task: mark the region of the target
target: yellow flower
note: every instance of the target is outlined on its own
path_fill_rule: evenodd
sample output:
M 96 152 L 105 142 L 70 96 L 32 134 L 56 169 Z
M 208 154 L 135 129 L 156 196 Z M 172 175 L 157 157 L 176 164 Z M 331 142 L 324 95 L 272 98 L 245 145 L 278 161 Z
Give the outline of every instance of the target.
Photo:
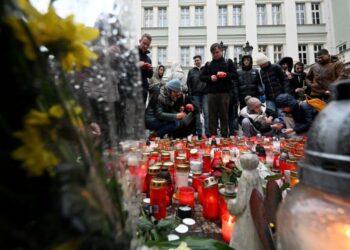
M 62 118 L 64 114 L 64 111 L 62 107 L 58 105 L 56 105 L 52 106 L 49 110 L 49 112 L 50 116 L 51 116 L 58 119 Z
M 12 155 L 14 159 L 23 161 L 23 166 L 31 176 L 40 176 L 46 171 L 53 175 L 53 169 L 58 163 L 59 165 L 59 160 L 54 153 L 47 149 L 44 144 L 40 135 L 40 131 L 34 127 L 27 126 L 23 131 L 15 133 L 15 137 L 19 138 L 23 143 L 23 145 L 15 150 Z
M 180 245 L 174 250 L 190 250 L 192 249 L 188 247 L 186 242 L 181 242 Z
M 75 106 L 73 109 L 75 114 L 78 115 L 82 113 L 82 109 L 81 106 Z
M 28 125 L 34 126 L 37 125 L 49 125 L 50 123 L 49 117 L 47 113 L 42 112 L 35 110 L 31 110 L 30 113 L 25 116 L 25 124 Z
M 98 55 L 91 51 L 83 44 L 86 42 L 94 39 L 98 37 L 99 33 L 97 29 L 87 27 L 81 24 L 75 24 L 72 15 L 65 18 L 60 18 L 56 13 L 54 7 L 50 5 L 47 13 L 43 14 L 40 13 L 33 8 L 27 0 L 18 0 L 18 4 L 26 14 L 26 22 L 33 37 L 38 46 L 44 46 L 48 48 L 51 53 L 58 57 L 64 70 L 69 71 L 75 67 L 79 71 L 83 66 L 87 67 L 91 65 L 90 59 L 96 59 Z M 33 45 L 29 39 L 25 30 L 19 20 L 14 17 L 9 17 L 8 21 L 14 30 L 18 39 L 24 43 L 24 52 L 29 59 L 34 60 L 36 56 Z

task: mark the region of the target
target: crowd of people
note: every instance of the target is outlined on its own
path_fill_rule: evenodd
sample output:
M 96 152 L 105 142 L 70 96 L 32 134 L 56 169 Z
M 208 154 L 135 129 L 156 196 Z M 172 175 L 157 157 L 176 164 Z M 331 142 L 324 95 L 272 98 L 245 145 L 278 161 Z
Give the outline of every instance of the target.
M 224 56 L 222 45 L 215 43 L 211 45 L 210 49 L 212 60 L 203 64 L 201 55 L 195 55 L 193 59 L 194 67 L 190 69 L 186 78 L 179 64 L 173 64 L 171 74 L 165 82 L 165 65 L 156 65 L 154 73 L 148 49 L 152 41 L 152 37 L 148 34 L 144 34 L 139 41 L 139 47 L 140 61 L 138 65 L 142 73 L 143 98 L 146 106 L 145 117 L 146 129 L 151 130 L 150 137 L 165 137 L 177 138 L 191 135 L 195 135 L 201 138 L 216 136 L 226 137 L 237 134 L 240 126 L 244 136 L 267 135 L 272 135 L 276 134 L 290 136 L 307 132 L 318 112 L 313 106 L 304 100 L 317 98 L 326 103 L 330 101 L 332 84 L 347 77 L 345 66 L 339 61 L 332 58 L 326 49 L 321 49 L 317 55 L 317 62 L 310 67 L 309 71 L 305 73 L 303 63 L 298 62 L 293 65 L 293 59 L 289 57 L 282 58 L 277 64 L 271 63 L 268 57 L 262 53 L 258 53 L 254 60 L 259 68 L 253 68 L 253 58 L 249 55 L 244 55 L 239 63 L 241 69 L 237 69 L 237 63 Z

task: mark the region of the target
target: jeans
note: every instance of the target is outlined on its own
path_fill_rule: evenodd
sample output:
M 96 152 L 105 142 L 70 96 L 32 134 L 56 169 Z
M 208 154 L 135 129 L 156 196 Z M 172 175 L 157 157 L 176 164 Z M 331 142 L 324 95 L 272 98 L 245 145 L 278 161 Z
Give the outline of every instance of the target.
M 280 122 L 283 122 L 284 114 L 281 109 L 277 108 L 276 103 L 275 105 L 275 101 L 269 100 L 266 101 L 266 106 L 267 106 L 266 108 L 271 110 L 275 112 L 277 114 L 277 118 L 278 118 Z
M 157 134 L 159 137 L 163 137 L 164 135 L 172 132 L 179 128 L 180 124 L 180 121 L 167 121 L 155 120 L 157 121 L 147 122 L 146 126 L 147 128 L 152 130 L 156 130 Z
M 196 123 L 196 135 L 202 135 L 202 125 L 200 117 L 201 113 L 203 113 L 204 119 L 204 123 L 205 133 L 207 136 L 211 133 L 209 133 L 208 116 L 208 100 L 207 95 L 203 95 L 201 96 L 192 96 L 192 100 L 194 105 L 198 108 L 199 112 L 195 115 Z

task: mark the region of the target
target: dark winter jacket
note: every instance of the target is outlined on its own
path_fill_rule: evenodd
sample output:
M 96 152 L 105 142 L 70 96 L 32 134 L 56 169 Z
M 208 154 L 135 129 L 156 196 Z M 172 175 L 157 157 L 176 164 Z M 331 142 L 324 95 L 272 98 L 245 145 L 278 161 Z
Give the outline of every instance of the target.
M 238 76 L 237 71 L 233 64 L 233 61 L 230 59 L 225 60 L 224 58 L 219 58 L 221 59 L 211 61 L 206 63 L 201 73 L 200 78 L 201 81 L 205 81 L 207 83 L 208 93 L 228 93 L 232 91 L 233 89 L 233 80 L 236 80 Z M 213 75 L 217 75 L 218 71 L 226 72 L 227 74 L 226 78 L 219 79 L 215 82 L 212 82 L 211 77 Z
M 291 113 L 293 118 L 295 122 L 295 127 L 292 129 L 297 133 L 303 133 L 308 131 L 311 126 L 314 119 L 317 113 L 312 107 L 307 104 L 303 102 L 298 102 L 294 97 L 289 94 L 280 94 L 276 99 L 276 103 L 277 107 L 281 108 L 282 107 L 289 107 L 292 109 Z
M 283 93 L 288 93 L 288 81 L 287 77 L 280 66 L 277 64 L 273 64 L 269 63 L 268 67 L 261 69 L 260 72 L 263 84 L 264 84 L 266 99 L 274 101 L 278 95 L 282 94 Z
M 207 89 L 207 85 L 206 82 L 200 80 L 200 77 L 201 71 L 203 68 L 204 67 L 199 68 L 195 67 L 188 72 L 187 81 L 188 92 L 190 96 L 200 96 L 204 95 L 208 93 Z
M 247 96 L 257 97 L 257 98 L 261 95 L 263 95 L 262 88 L 262 84 L 259 76 L 259 72 L 257 69 L 253 69 L 252 66 L 252 58 L 250 55 L 247 55 L 243 56 L 241 61 L 242 65 L 242 69 L 238 71 L 238 79 L 235 83 L 235 88 L 237 89 L 240 102 L 241 103 L 245 103 L 244 98 Z M 251 64 L 247 66 L 244 66 L 243 63 L 244 58 L 248 58 L 246 57 L 250 58 Z
M 300 73 L 292 73 L 292 79 L 290 82 L 290 94 L 294 96 L 297 99 L 299 99 L 299 95 L 294 91 L 298 88 L 303 88 L 305 93 L 309 95 L 311 90 L 310 87 L 307 86 L 305 82 L 306 74 L 307 73 L 304 72 Z
M 163 121 L 177 121 L 177 113 L 174 107 L 174 101 L 168 96 L 168 92 L 164 85 L 158 90 L 159 89 L 154 89 L 154 90 L 150 96 L 148 105 L 145 111 L 145 118 L 146 128 L 148 128 L 148 124 L 150 123 L 158 120 Z
M 149 70 L 141 69 L 142 85 L 143 89 L 147 91 L 148 91 L 149 87 L 148 80 L 149 77 L 150 79 L 153 75 L 153 70 Z M 148 50 L 146 52 L 142 52 L 141 48 L 140 50 L 139 48 L 139 57 L 140 61 L 142 61 L 146 63 L 152 64 L 152 62 L 150 58 L 147 54 L 150 53 Z

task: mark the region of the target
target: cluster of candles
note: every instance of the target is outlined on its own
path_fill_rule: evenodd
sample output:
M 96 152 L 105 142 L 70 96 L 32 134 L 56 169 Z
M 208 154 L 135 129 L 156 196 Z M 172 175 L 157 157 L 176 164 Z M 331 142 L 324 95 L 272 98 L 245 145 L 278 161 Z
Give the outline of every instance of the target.
M 180 206 L 185 205 L 193 209 L 195 205 L 195 193 L 197 193 L 198 203 L 202 205 L 203 209 L 203 217 L 209 220 L 216 220 L 221 219 L 222 227 L 222 236 L 225 241 L 229 242 L 235 222 L 235 218 L 228 213 L 226 201 L 228 197 L 219 192 L 218 179 L 210 175 L 213 170 L 213 161 L 218 160 L 225 164 L 230 161 L 234 161 L 238 158 L 240 153 L 253 149 L 258 143 L 266 149 L 266 156 L 261 156 L 261 160 L 267 163 L 274 169 L 278 169 L 282 174 L 289 176 L 291 185 L 297 184 L 295 173 L 296 169 L 296 160 L 303 156 L 304 139 L 286 140 L 275 141 L 270 138 L 259 137 L 247 138 L 232 137 L 228 139 L 215 139 L 215 143 L 209 140 L 193 140 L 189 142 L 186 140 L 178 140 L 174 141 L 166 140 L 159 140 L 151 146 L 141 145 L 141 151 L 138 149 L 130 152 L 128 159 L 129 170 L 131 175 L 138 177 L 140 190 L 145 193 L 150 199 L 154 217 L 158 220 L 166 217 L 166 207 L 172 204 L 173 198 L 177 199 Z M 135 152 L 139 152 L 140 157 L 137 157 Z M 285 152 L 289 157 L 282 157 Z

